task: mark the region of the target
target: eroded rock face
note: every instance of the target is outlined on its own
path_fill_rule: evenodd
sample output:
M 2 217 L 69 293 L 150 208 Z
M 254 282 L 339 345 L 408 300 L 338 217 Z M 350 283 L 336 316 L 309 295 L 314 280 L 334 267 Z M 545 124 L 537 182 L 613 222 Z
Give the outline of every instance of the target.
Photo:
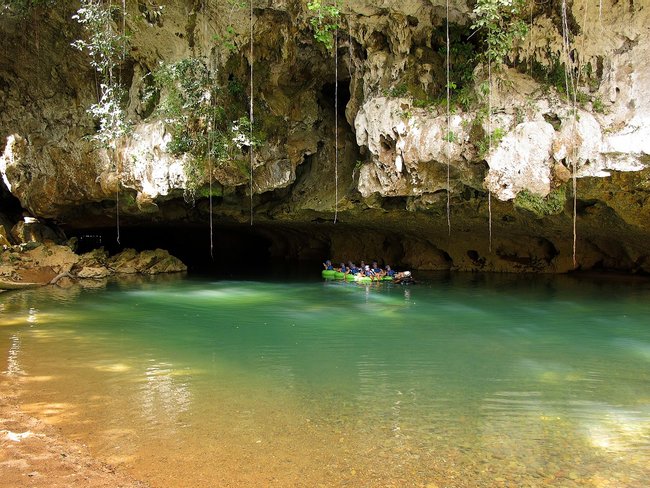
M 126 18 L 133 34 L 123 77 L 129 93 L 128 113 L 135 130 L 110 150 L 96 148 L 89 139 L 95 127 L 85 110 L 94 100 L 94 72 L 70 43 L 82 35 L 70 5 L 31 13 L 42 21 L 38 38 L 26 35 L 19 19 L 0 16 L 0 30 L 15 51 L 0 53 L 0 137 L 5 141 L 0 166 L 4 184 L 33 215 L 62 221 L 74 227 L 109 225 L 119 216 L 124 226 L 148 222 L 206 223 L 209 213 L 228 223 L 258 222 L 299 225 L 307 236 L 314 225 L 336 218 L 354 231 L 367 228 L 376 238 L 354 240 L 358 256 L 367 251 L 416 268 L 555 272 L 598 266 L 650 271 L 644 242 L 648 238 L 647 167 L 650 160 L 650 49 L 646 37 L 650 9 L 616 1 L 599 11 L 586 2 L 572 2 L 572 46 L 585 74 L 577 107 L 546 82 L 531 76 L 533 61 L 547 71 L 563 59 L 562 36 L 553 7 L 536 9 L 530 31 L 510 61 L 520 68 L 496 71 L 488 101 L 493 115 L 485 117 L 488 98 L 480 89 L 488 74 L 478 67 L 474 72 L 476 101 L 464 110 L 445 111 L 444 1 L 409 0 L 404 2 L 347 1 L 338 42 L 339 113 L 334 114 L 334 56 L 314 40 L 305 6 L 298 1 L 255 5 L 254 58 L 255 117 L 266 140 L 251 153 L 246 145 L 225 164 L 213 164 L 197 178 L 188 172 L 192 157 L 172 155 L 170 129 L 145 99 L 147 76 L 161 64 L 199 56 L 212 68 L 215 82 L 245 92 L 249 88 L 248 10 L 216 5 L 207 8 L 170 2 L 159 16 L 133 9 Z M 117 259 L 125 273 L 178 267 L 161 256 L 148 268 L 128 252 Z M 462 0 L 450 2 L 450 21 L 460 30 L 471 24 L 471 8 Z M 573 262 L 572 176 L 576 176 L 577 262 Z M 351 255 L 351 245 L 334 233 L 329 237 L 332 253 Z M 565 194 L 565 204 L 546 212 L 548 199 Z M 381 241 L 400 240 L 386 252 Z M 87 268 L 113 269 L 108 261 Z M 299 258 L 301 246 L 288 245 Z M 615 228 L 618 242 L 611 242 L 611 231 Z M 214 44 L 228 32 L 228 42 Z

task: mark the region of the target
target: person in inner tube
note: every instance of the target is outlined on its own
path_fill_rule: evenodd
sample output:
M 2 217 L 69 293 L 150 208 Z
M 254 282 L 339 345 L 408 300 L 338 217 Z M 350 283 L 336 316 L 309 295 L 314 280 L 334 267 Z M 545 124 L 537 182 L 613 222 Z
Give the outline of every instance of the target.
M 409 271 L 405 271 L 403 272 L 399 272 L 395 273 L 394 277 L 394 281 L 397 282 L 407 282 L 411 280 L 411 272 Z
M 381 279 L 381 276 L 375 273 L 374 269 L 372 269 L 369 265 L 365 265 L 365 269 L 364 272 L 365 276 L 367 276 L 371 278 L 371 280 L 377 280 Z
M 335 268 L 333 268 L 331 260 L 327 259 L 323 264 L 324 270 L 332 270 Z

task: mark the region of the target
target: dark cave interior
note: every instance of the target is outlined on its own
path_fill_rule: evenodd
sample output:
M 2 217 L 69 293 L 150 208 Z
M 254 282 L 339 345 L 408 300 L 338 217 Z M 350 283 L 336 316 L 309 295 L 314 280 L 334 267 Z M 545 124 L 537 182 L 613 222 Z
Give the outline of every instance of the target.
M 320 263 L 329 256 L 329 241 L 309 238 L 301 231 L 272 228 L 262 225 L 214 226 L 212 240 L 208 226 L 171 225 L 167 226 L 124 226 L 119 229 L 119 243 L 117 227 L 108 227 L 77 229 L 65 229 L 68 238 L 74 237 L 78 239 L 77 253 L 83 253 L 101 247 L 113 255 L 128 247 L 140 251 L 159 248 L 167 250 L 187 264 L 189 274 L 235 278 L 277 277 L 282 278 L 320 276 L 313 271 L 320 269 Z

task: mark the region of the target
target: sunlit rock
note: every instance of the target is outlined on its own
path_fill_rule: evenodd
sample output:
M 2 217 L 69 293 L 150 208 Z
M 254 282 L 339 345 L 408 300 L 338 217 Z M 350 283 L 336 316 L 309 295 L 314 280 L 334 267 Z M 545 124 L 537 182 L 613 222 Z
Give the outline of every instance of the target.
M 102 266 L 93 267 L 87 266 L 82 268 L 77 272 L 76 276 L 81 279 L 100 279 L 108 277 L 111 273 L 108 269 Z
M 489 169 L 485 182 L 486 187 L 498 198 L 502 200 L 512 200 L 518 192 L 524 189 L 543 196 L 549 194 L 551 181 L 551 149 L 555 133 L 553 127 L 544 121 L 537 121 L 519 124 L 512 132 L 508 133 L 493 151 L 487 157 Z

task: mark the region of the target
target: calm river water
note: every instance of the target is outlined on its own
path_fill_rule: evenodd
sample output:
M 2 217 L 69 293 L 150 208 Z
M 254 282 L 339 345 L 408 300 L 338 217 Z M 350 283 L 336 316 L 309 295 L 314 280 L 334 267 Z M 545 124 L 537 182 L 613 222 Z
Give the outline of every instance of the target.
M 60 427 L 65 435 L 88 445 L 97 457 L 122 466 L 157 487 L 268 486 L 579 487 L 647 487 L 650 483 L 650 283 L 560 277 L 458 274 L 434 276 L 415 286 L 326 282 L 215 281 L 184 278 L 110 284 L 103 290 L 49 288 L 0 294 L 0 368 L 3 381 L 19 381 L 23 409 Z

